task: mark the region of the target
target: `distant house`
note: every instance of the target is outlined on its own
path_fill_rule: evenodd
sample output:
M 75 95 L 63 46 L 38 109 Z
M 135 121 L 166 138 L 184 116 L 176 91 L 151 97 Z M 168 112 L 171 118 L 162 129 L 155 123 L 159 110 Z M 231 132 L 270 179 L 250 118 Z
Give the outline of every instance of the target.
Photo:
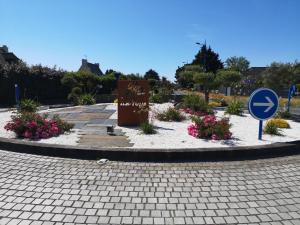
M 90 72 L 91 73 L 98 75 L 103 75 L 103 73 L 100 69 L 99 63 L 94 63 L 96 64 L 90 63 L 85 59 L 82 59 L 82 64 L 78 71 Z
M 2 45 L 4 46 L 0 47 L 0 64 L 2 64 L 9 63 L 9 64 L 13 63 L 17 63 L 19 60 L 19 58 L 14 55 L 14 53 L 8 51 L 8 47 L 6 45 Z

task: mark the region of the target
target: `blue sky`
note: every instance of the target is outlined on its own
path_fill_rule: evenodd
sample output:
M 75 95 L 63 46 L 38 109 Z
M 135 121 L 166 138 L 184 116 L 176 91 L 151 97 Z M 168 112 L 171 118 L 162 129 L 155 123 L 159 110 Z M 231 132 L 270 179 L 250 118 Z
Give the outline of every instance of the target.
M 184 62 L 191 62 L 198 49 L 194 42 L 207 42 L 215 51 L 219 53 L 222 61 L 231 56 L 244 56 L 251 62 L 251 66 L 264 66 L 274 61 L 289 62 L 300 58 L 300 31 L 299 27 L 300 15 L 300 0 L 212 0 L 208 1 L 196 0 L 54 0 L 0 0 L 0 45 L 6 44 L 19 57 L 29 64 L 55 65 L 68 70 L 77 70 L 81 63 L 81 59 L 86 57 L 90 62 L 99 62 L 103 71 L 110 68 L 126 73 L 143 73 L 151 68 L 173 80 L 176 68 Z

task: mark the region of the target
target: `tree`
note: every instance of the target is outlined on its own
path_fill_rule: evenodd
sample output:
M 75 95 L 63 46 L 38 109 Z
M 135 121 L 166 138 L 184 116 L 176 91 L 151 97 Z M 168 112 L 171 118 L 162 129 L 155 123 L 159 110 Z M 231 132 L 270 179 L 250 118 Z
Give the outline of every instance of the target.
M 156 80 L 160 80 L 159 74 L 154 70 L 151 69 L 147 71 L 144 76 L 144 79 L 148 80 L 151 79 Z
M 124 76 L 121 76 L 121 80 L 142 80 L 143 78 L 140 74 L 136 74 L 132 73 L 130 74 L 128 74 Z
M 211 72 L 196 72 L 194 75 L 194 79 L 195 83 L 201 85 L 203 91 L 205 96 L 205 100 L 208 104 L 209 100 L 209 95 L 211 91 L 219 87 L 219 83 L 217 79 L 215 74 Z
M 184 71 L 184 66 L 180 67 L 179 67 L 176 69 L 175 76 L 176 81 L 175 82 L 182 88 L 186 88 L 189 82 L 185 79 L 180 76 L 182 71 Z
M 217 73 L 217 78 L 216 76 L 217 81 L 225 87 L 226 87 L 226 91 L 227 90 L 229 89 L 227 88 L 231 88 L 238 84 L 238 82 L 240 82 L 242 77 L 241 76 L 240 72 L 232 70 L 219 70 Z M 229 90 L 229 96 L 230 94 L 230 89 Z M 225 92 L 227 93 L 227 91 Z
M 124 74 L 120 72 L 116 71 L 112 69 L 108 69 L 107 71 L 106 69 L 105 75 L 111 75 L 112 74 L 118 81 L 122 76 L 123 78 Z
M 216 78 L 216 74 L 215 74 L 211 72 L 204 72 L 203 68 L 201 66 L 197 65 L 186 65 L 184 69 L 180 72 L 179 77 L 180 78 L 182 77 L 186 79 L 185 81 L 189 81 L 192 82 L 188 85 L 195 85 L 193 84 L 200 85 L 200 86 L 204 93 L 205 97 L 205 100 L 208 104 L 209 100 L 209 95 L 211 91 L 215 89 L 219 86 L 219 82 Z
M 194 85 L 194 76 L 195 72 L 203 72 L 203 68 L 198 65 L 193 65 L 187 64 L 182 67 L 179 67 L 176 72 L 176 82 L 183 88 L 192 88 Z
M 275 90 L 276 91 L 281 91 L 288 88 L 293 84 L 300 82 L 299 65 L 298 63 L 285 63 L 287 64 L 274 62 L 270 65 L 270 67 L 266 69 L 263 75 L 263 82 L 265 86 Z
M 193 65 L 197 65 L 201 66 L 204 70 L 205 72 L 209 72 L 216 73 L 218 69 L 223 69 L 223 64 L 219 58 L 219 55 L 212 50 L 211 47 L 208 47 L 208 49 L 205 43 L 201 48 L 199 52 L 196 54 L 195 58 L 192 63 Z
M 225 61 L 226 67 L 227 68 L 231 70 L 239 71 L 241 73 L 245 72 L 249 67 L 250 66 L 250 62 L 244 57 L 240 57 L 234 56 L 229 58 Z

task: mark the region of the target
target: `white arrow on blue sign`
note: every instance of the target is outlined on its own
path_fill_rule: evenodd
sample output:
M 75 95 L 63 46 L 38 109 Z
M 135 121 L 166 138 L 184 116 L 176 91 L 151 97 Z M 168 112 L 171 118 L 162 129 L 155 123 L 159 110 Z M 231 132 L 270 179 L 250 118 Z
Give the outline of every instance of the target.
M 276 93 L 272 90 L 267 88 L 259 88 L 252 93 L 249 99 L 248 108 L 251 115 L 255 118 L 259 120 L 266 120 L 274 116 L 278 109 L 279 103 L 278 97 Z

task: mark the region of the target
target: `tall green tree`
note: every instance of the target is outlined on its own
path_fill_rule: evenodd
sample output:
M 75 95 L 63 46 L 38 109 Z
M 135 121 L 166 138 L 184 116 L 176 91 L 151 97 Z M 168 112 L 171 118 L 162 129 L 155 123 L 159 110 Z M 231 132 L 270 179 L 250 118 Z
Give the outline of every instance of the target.
M 211 91 L 219 87 L 220 84 L 216 78 L 217 77 L 216 74 L 215 74 L 211 72 L 196 72 L 194 75 L 194 79 L 195 83 L 201 86 L 205 96 L 205 100 L 208 104 L 209 100 L 209 95 Z
M 226 93 L 229 93 L 230 96 L 230 92 L 231 88 L 233 88 L 241 81 L 242 77 L 240 72 L 238 71 L 232 70 L 228 70 L 222 69 L 224 70 L 220 70 L 217 72 L 217 76 L 216 78 L 219 84 L 220 84 L 226 88 Z
M 220 70 L 217 72 L 217 76 L 216 78 L 220 84 L 221 84 L 226 87 L 232 87 L 238 83 L 241 79 L 242 78 L 240 72 L 232 70 Z
M 234 56 L 229 58 L 225 61 L 226 67 L 227 69 L 238 71 L 242 73 L 246 71 L 249 67 L 250 66 L 250 62 L 244 57 L 241 56 L 241 57 Z
M 190 81 L 192 85 L 197 85 L 201 87 L 201 89 L 204 93 L 205 97 L 205 100 L 208 104 L 209 100 L 209 95 L 211 91 L 217 88 L 218 88 L 219 84 L 218 80 L 216 79 L 217 75 L 211 72 L 204 72 L 204 68 L 198 65 L 186 65 L 183 71 L 180 72 L 179 77 L 183 77 L 187 80 Z M 191 81 L 189 80 L 187 79 L 191 79 Z
M 144 79 L 148 80 L 152 79 L 153 80 L 160 80 L 159 74 L 154 70 L 151 69 L 147 71 L 144 76 Z
M 219 55 L 210 48 L 212 47 L 208 47 L 208 49 L 205 43 L 201 48 L 199 52 L 196 54 L 195 58 L 192 63 L 193 65 L 197 65 L 201 66 L 204 70 L 206 72 L 216 73 L 218 69 L 223 69 L 223 64 L 219 58 Z
M 194 86 L 194 76 L 195 72 L 204 72 L 202 67 L 198 65 L 193 65 L 187 64 L 182 67 L 178 67 L 178 68 L 176 71 L 176 76 L 175 74 L 176 82 L 183 88 L 193 88 Z

